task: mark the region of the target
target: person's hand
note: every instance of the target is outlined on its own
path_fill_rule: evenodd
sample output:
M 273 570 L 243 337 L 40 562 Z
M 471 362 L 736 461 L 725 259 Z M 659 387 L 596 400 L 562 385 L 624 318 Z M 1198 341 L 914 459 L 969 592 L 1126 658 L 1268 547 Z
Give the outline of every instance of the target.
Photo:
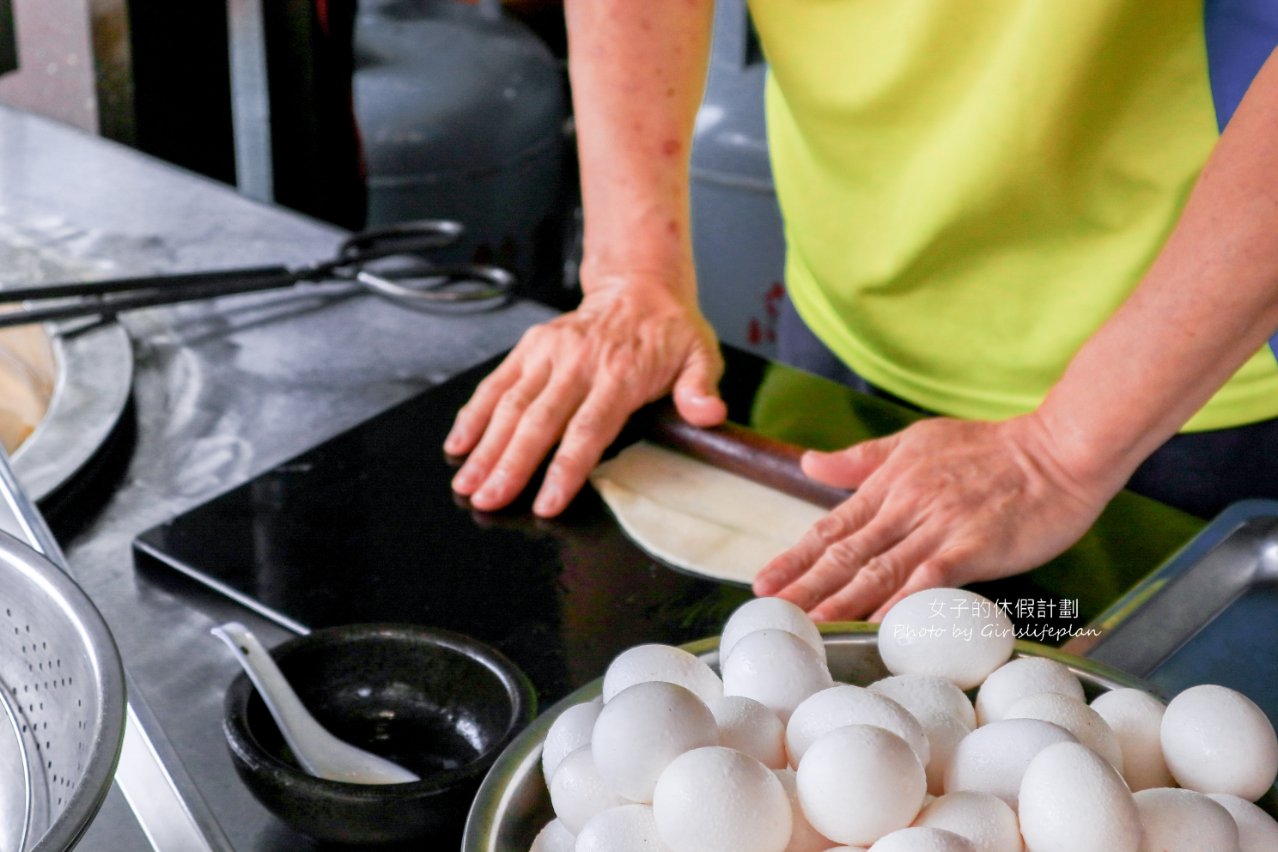
M 673 391 L 676 408 L 690 424 L 714 426 L 727 416 L 716 387 L 724 365 L 713 332 L 696 307 L 674 296 L 662 283 L 631 278 L 591 290 L 576 310 L 529 330 L 499 367 L 481 383 L 470 400 L 459 412 L 443 447 L 448 454 L 470 454 L 452 481 L 453 489 L 482 511 L 503 508 L 521 492 L 555 443 L 559 444 L 533 505 L 535 514 L 548 518 L 561 512 L 585 482 L 589 473 L 634 410 Z
M 1104 481 L 1083 481 L 1071 471 L 1041 422 L 1033 414 L 1001 422 L 968 422 L 942 418 L 921 421 L 896 434 L 832 453 L 806 453 L 802 465 L 808 476 L 832 485 L 857 489 L 855 494 L 815 524 L 799 543 L 770 562 L 755 579 L 754 593 L 782 597 L 809 611 L 815 620 L 880 619 L 895 602 L 915 591 L 1001 577 L 1036 567 L 1066 549 L 1084 534 L 1121 485 L 1116 472 Z

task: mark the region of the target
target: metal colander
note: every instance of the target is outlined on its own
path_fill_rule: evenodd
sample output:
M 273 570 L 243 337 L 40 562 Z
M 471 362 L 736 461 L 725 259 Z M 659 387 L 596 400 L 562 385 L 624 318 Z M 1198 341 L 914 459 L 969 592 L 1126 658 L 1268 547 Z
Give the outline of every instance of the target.
M 54 563 L 10 535 L 0 532 L 0 850 L 60 850 L 74 846 L 96 813 L 111 784 L 123 739 L 126 703 L 123 671 L 118 651 L 104 621 L 82 590 Z

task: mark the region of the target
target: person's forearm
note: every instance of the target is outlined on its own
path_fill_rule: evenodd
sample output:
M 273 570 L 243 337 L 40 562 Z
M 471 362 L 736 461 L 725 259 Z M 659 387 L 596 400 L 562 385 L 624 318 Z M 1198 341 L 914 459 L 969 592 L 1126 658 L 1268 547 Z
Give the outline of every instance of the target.
M 1264 66 L 1212 154 L 1168 242 L 1136 291 L 1079 351 L 1037 412 L 1070 468 L 1083 477 L 1125 479 L 1143 459 L 1180 428 L 1278 328 L 1278 52 Z
M 693 125 L 704 87 L 714 0 L 569 0 L 566 6 L 575 115 L 579 139 L 585 233 L 583 284 L 587 292 L 627 273 L 662 273 L 671 268 L 688 271 L 691 261 L 688 164 Z M 669 276 L 670 286 L 692 289 L 691 274 Z M 691 300 L 694 292 L 679 293 Z

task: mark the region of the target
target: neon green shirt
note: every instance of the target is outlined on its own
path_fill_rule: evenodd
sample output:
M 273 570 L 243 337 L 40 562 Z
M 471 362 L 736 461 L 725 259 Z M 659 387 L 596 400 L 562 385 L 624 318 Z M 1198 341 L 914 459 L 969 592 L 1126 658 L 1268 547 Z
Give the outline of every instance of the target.
M 1081 345 L 1135 287 L 1159 251 L 1219 134 L 1204 45 L 1202 0 L 752 0 L 752 12 L 772 70 L 768 86 L 768 127 L 775 179 L 786 223 L 788 288 L 798 312 L 831 349 L 870 382 L 930 410 L 967 418 L 1002 418 L 1034 409 Z M 1186 429 L 1222 428 L 1278 416 L 1278 367 L 1270 350 L 1258 351 L 1192 420 Z

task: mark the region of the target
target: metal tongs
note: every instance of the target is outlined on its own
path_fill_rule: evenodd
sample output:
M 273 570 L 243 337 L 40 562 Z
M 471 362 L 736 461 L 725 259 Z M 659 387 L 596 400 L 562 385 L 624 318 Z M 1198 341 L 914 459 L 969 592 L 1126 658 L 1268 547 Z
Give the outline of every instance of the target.
M 248 267 L 182 274 L 165 274 L 89 282 L 72 282 L 0 290 L 0 304 L 22 304 L 21 308 L 0 313 L 0 328 L 84 316 L 114 317 L 118 313 L 134 309 L 300 285 L 324 281 L 349 281 L 403 306 L 421 309 L 461 303 L 490 303 L 485 307 L 496 307 L 512 299 L 517 279 L 503 268 L 478 264 L 431 265 L 422 255 L 451 245 L 462 233 L 462 225 L 448 220 L 421 220 L 358 232 L 343 240 L 333 258 L 303 267 L 272 266 Z M 373 261 L 386 261 L 373 270 Z

